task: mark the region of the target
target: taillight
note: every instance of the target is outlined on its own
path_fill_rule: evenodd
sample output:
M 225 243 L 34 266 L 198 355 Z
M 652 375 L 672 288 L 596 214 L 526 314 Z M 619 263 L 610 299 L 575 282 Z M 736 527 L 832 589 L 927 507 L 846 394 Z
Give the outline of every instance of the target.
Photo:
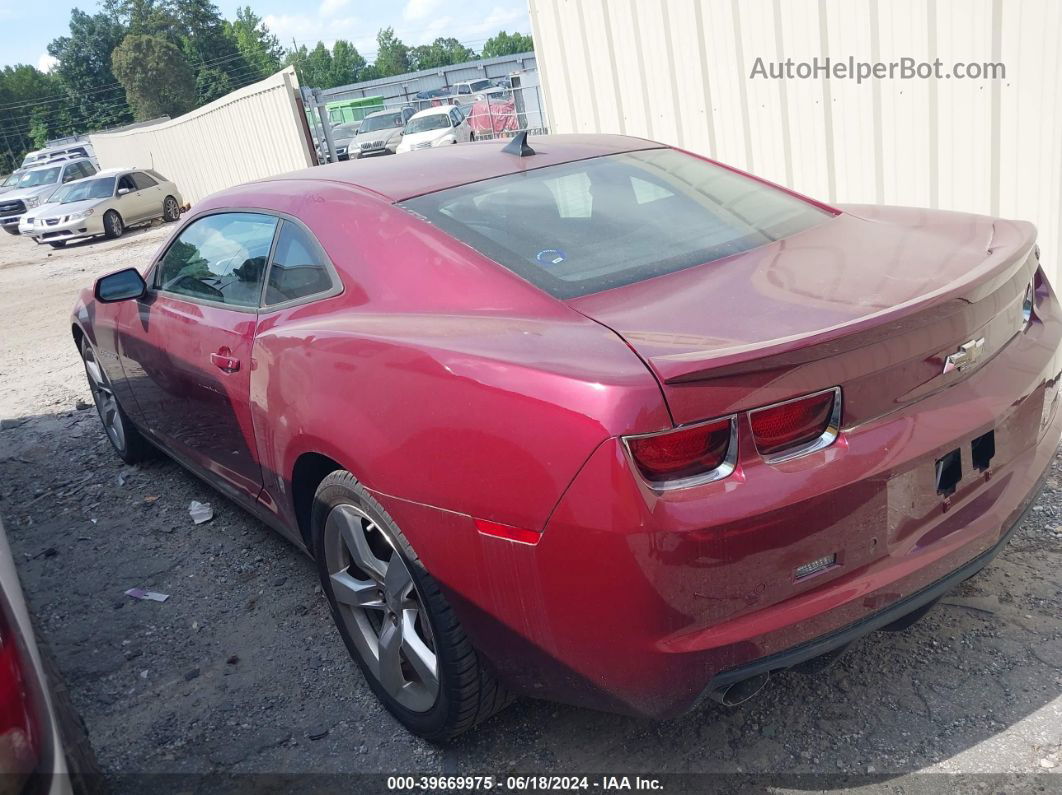
M 17 792 L 21 789 L 17 782 L 23 781 L 33 774 L 38 764 L 40 755 L 40 735 L 31 692 L 23 671 L 19 645 L 0 604 L 0 780 L 13 779 L 16 784 L 12 791 Z
M 801 397 L 749 412 L 750 423 L 757 450 L 769 460 L 775 461 L 810 452 L 830 445 L 836 437 L 840 422 L 841 404 L 841 392 L 839 386 L 825 391 Z
M 733 471 L 736 456 L 735 425 L 733 418 L 725 418 L 658 433 L 625 437 L 625 442 L 637 467 L 645 479 L 662 488 L 674 488 L 721 479 Z

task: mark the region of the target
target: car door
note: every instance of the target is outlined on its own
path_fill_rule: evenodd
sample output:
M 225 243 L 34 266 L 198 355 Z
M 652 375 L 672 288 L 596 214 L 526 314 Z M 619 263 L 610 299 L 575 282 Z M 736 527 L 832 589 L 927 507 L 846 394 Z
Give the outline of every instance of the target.
M 136 193 L 138 204 L 142 212 L 141 219 L 153 219 L 162 216 L 164 196 L 159 182 L 151 176 L 143 172 L 133 172 L 130 176 L 136 188 Z
M 461 142 L 466 142 L 470 140 L 470 125 L 466 115 L 456 108 L 450 110 L 451 122 L 454 128 L 454 136 L 456 141 Z
M 131 174 L 124 174 L 117 180 L 115 204 L 115 209 L 119 212 L 126 226 L 137 222 L 142 219 L 144 210 L 141 204 L 137 189 Z
M 262 475 L 256 450 L 250 408 L 251 353 L 262 290 L 263 275 L 278 224 L 277 217 L 251 212 L 225 212 L 206 215 L 192 221 L 178 234 L 148 274 L 148 292 L 120 322 L 123 369 L 138 408 L 141 425 L 176 456 L 218 477 L 221 486 L 229 485 L 236 494 L 254 499 L 261 489 Z

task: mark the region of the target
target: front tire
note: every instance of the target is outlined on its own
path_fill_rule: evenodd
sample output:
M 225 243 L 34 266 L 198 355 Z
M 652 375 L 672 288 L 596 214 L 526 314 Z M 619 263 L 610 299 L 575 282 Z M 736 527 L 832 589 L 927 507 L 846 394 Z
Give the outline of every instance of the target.
M 105 236 L 109 239 L 115 239 L 121 237 L 125 229 L 123 220 L 117 211 L 109 210 L 104 216 L 103 221 Z
M 318 487 L 312 509 L 313 545 L 320 579 L 344 643 L 366 677 L 369 686 L 391 714 L 410 731 L 432 742 L 446 741 L 484 721 L 512 700 L 479 658 L 435 580 L 428 574 L 400 529 L 381 506 L 348 471 L 337 471 L 327 476 Z
M 16 225 L 12 224 L 13 225 L 4 225 L 3 227 L 6 232 L 12 235 L 19 235 L 20 233 Z
M 135 464 L 151 455 L 153 448 L 130 421 L 120 405 L 109 381 L 98 361 L 95 351 L 86 337 L 81 340 L 81 353 L 93 399 L 108 439 L 120 458 L 127 464 Z
M 59 249 L 65 247 L 67 241 L 50 241 L 49 244 L 52 248 Z

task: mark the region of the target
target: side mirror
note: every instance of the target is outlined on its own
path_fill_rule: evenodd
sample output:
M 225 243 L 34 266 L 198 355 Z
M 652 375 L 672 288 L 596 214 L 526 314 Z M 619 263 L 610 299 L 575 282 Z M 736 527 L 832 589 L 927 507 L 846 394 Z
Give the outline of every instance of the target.
M 146 284 L 140 273 L 135 268 L 129 268 L 104 276 L 98 279 L 95 285 L 94 292 L 95 298 L 102 303 L 112 303 L 126 300 L 142 298 L 146 291 Z
M 118 189 L 117 194 L 118 196 L 122 196 L 126 195 L 132 191 L 128 188 L 123 187 Z

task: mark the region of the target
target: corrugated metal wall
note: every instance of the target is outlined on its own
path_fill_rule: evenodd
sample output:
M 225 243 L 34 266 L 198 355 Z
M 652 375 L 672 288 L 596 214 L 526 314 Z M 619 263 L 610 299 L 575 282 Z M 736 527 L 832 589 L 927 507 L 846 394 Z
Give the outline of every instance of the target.
M 417 71 L 395 76 L 335 87 L 322 91 L 327 101 L 373 96 L 383 96 L 385 101 L 407 101 L 417 93 L 446 87 L 462 81 L 484 78 L 501 78 L 511 73 L 537 69 L 537 60 L 533 51 L 482 59 L 470 62 Z
M 1059 262 L 1062 217 L 1062 61 L 1062 3 L 1051 0 L 637 0 L 530 0 L 534 40 L 554 132 L 617 132 L 646 137 L 692 149 L 827 201 L 901 204 L 988 213 L 1036 222 L 1047 264 Z M 953 62 L 1003 62 L 1006 80 L 914 79 L 900 80 L 750 79 L 754 59 L 808 61 L 826 56 L 866 61 L 940 58 L 948 69 Z
M 209 194 L 230 186 L 312 165 L 309 146 L 306 142 L 302 118 L 295 99 L 298 82 L 293 68 L 289 67 L 264 80 L 245 87 L 185 115 L 151 126 L 115 133 L 91 135 L 91 141 L 102 168 L 123 167 L 153 168 L 175 182 L 186 200 L 193 202 Z

